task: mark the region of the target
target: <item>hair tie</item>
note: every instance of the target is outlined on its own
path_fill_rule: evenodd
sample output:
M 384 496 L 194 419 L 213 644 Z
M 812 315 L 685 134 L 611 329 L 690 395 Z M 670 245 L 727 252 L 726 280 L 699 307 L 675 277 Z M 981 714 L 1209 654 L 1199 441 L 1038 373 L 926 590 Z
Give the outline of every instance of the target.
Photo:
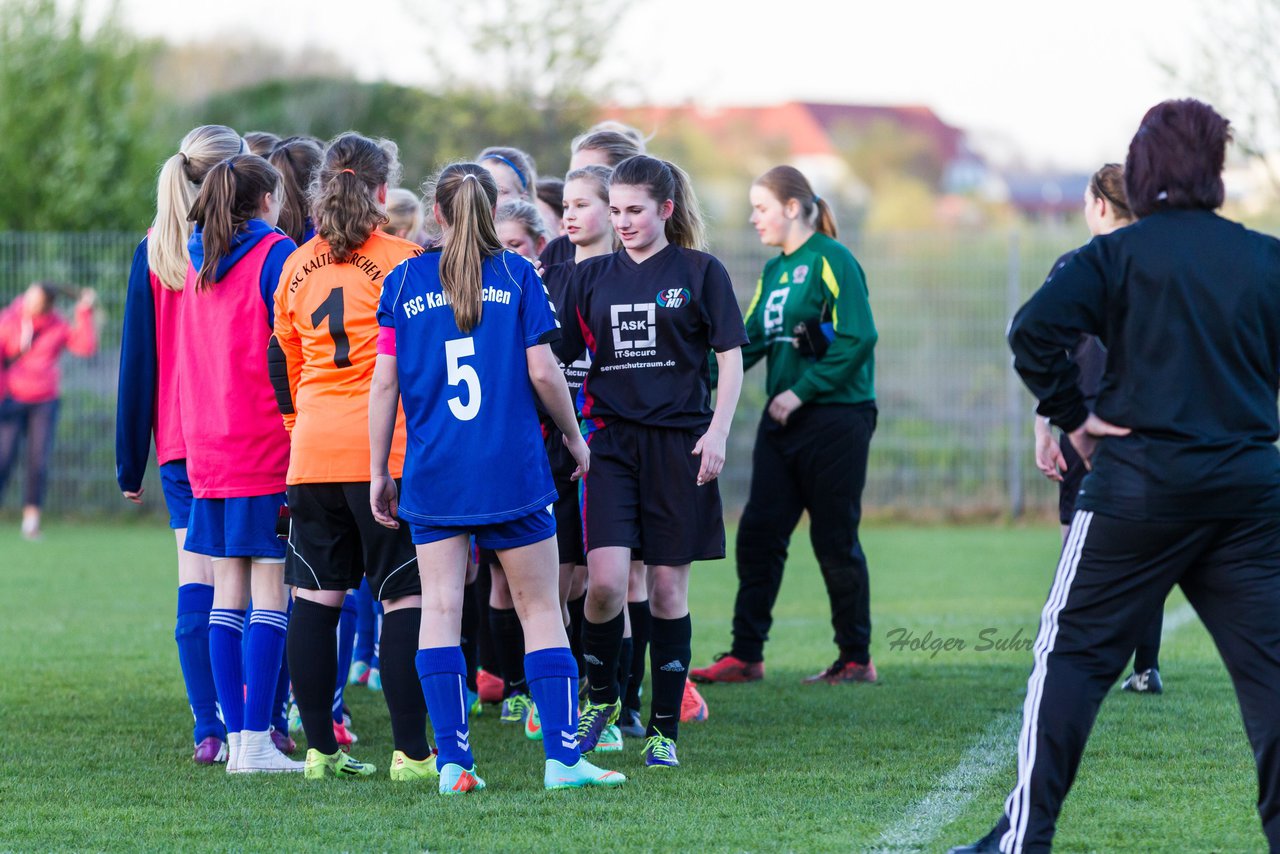
M 505 157 L 497 154 L 488 154 L 482 160 L 496 160 L 508 165 L 516 175 L 520 182 L 522 190 L 527 190 L 528 183 L 523 173 L 512 161 Z
M 234 167 L 234 163 L 232 158 L 228 158 L 223 161 L 227 166 L 230 171 L 234 173 L 235 169 Z
M 339 174 L 350 174 L 354 175 L 356 174 L 354 170 L 350 168 L 345 168 L 340 170 Z
M 187 154 L 183 151 L 179 151 L 178 154 L 182 159 L 183 166 L 187 166 L 189 163 L 189 158 Z
M 814 203 L 815 205 L 821 202 L 823 200 L 822 199 L 818 194 L 814 193 L 813 198 Z

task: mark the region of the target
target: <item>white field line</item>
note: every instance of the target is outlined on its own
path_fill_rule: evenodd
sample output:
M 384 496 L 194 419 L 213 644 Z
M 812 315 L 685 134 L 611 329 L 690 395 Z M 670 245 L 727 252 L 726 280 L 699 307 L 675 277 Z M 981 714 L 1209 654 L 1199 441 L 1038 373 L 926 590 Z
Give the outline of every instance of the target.
M 873 854 L 922 850 L 932 843 L 943 828 L 957 819 L 974 796 L 997 773 L 1004 769 L 1009 758 L 1015 755 L 1015 745 L 1021 721 L 1020 713 L 1009 712 L 998 715 L 967 750 L 959 763 L 944 775 L 929 794 L 911 806 L 902 818 L 883 832 L 878 843 L 869 851 Z M 1185 603 L 1165 616 L 1162 634 L 1163 640 L 1198 617 L 1190 604 Z

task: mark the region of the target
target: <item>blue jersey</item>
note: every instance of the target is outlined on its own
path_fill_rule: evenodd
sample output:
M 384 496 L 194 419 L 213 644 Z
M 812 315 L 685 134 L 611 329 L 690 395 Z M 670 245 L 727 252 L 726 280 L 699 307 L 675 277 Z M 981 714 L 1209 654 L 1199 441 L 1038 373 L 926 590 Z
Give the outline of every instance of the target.
M 504 251 L 483 261 L 483 304 L 481 320 L 468 334 L 460 331 L 441 285 L 439 270 L 441 254 L 433 251 L 401 263 L 387 277 L 378 306 L 378 323 L 395 330 L 398 380 L 408 432 L 399 514 L 405 519 L 422 524 L 445 526 L 485 525 L 517 518 L 554 503 L 557 494 L 550 472 L 527 368 L 526 348 L 559 338 L 559 326 L 546 292 L 531 264 L 516 254 Z

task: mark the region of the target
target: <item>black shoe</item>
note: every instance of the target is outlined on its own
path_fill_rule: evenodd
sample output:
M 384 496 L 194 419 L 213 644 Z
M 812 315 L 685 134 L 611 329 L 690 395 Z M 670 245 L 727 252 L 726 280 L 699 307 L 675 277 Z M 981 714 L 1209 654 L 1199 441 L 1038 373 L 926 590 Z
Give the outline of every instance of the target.
M 1157 668 L 1150 668 L 1140 672 L 1135 671 L 1123 683 L 1122 690 L 1137 693 L 1163 694 L 1162 682 Z
M 969 845 L 950 848 L 947 854 L 1000 854 L 999 841 L 1000 835 L 999 828 L 993 828 L 989 833 L 976 842 Z

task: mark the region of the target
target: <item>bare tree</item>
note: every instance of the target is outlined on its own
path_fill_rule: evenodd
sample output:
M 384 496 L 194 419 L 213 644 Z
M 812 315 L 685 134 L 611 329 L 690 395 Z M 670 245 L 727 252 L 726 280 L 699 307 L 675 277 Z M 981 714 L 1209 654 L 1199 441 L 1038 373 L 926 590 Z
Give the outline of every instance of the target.
M 599 75 L 600 64 L 610 47 L 612 34 L 621 27 L 624 10 L 632 5 L 620 0 L 437 0 L 429 4 L 406 2 L 406 9 L 422 23 L 430 39 L 426 48 L 444 85 L 457 88 L 476 88 L 527 96 L 540 105 L 599 95 L 606 83 Z
M 1203 0 L 1201 17 L 1205 24 L 1195 50 L 1185 61 L 1162 60 L 1161 65 L 1174 81 L 1212 102 L 1233 121 L 1237 145 L 1242 153 L 1263 163 L 1276 190 L 1280 193 L 1280 167 L 1276 154 L 1280 149 L 1280 0 L 1251 0 L 1232 4 Z

